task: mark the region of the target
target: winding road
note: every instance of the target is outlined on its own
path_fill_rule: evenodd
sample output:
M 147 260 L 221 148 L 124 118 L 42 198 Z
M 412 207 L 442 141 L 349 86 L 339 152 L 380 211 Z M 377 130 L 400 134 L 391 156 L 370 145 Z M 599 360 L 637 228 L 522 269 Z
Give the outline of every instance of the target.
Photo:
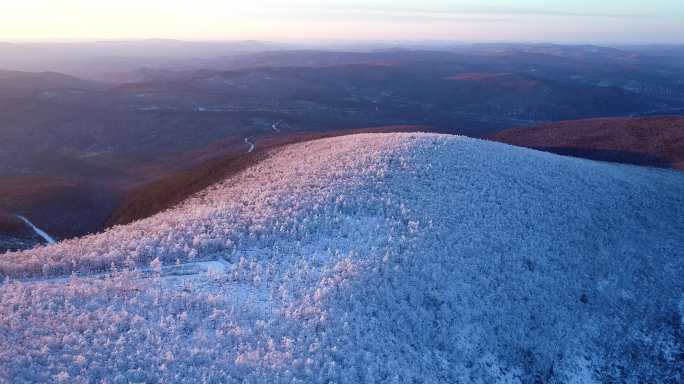
M 37 227 L 30 221 L 25 217 L 20 215 L 16 215 L 16 217 L 23 221 L 25 223 L 32 228 L 33 231 L 42 238 L 49 244 L 56 244 L 56 240 L 45 232 L 39 228 Z
M 250 153 L 254 151 L 256 147 L 254 143 L 253 143 L 249 137 L 248 137 L 244 139 L 245 144 L 249 145 L 248 153 Z

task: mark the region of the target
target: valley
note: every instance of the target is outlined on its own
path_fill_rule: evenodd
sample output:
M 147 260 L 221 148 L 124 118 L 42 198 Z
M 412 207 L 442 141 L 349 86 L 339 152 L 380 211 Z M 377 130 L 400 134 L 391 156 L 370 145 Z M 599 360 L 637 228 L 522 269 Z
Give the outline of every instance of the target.
M 52 58 L 46 47 L 27 45 L 23 51 L 8 49 L 0 64 L 0 91 L 0 209 L 24 216 L 60 240 L 103 230 L 129 201 L 131 193 L 173 175 L 202 168 L 206 163 L 259 151 L 264 143 L 275 141 L 290 142 L 289 138 L 359 129 L 363 127 L 420 126 L 422 130 L 487 138 L 502 130 L 573 119 L 646 115 L 659 111 L 675 111 L 684 107 L 684 69 L 669 61 L 652 59 L 660 52 L 582 46 L 481 44 L 435 49 L 379 49 L 368 51 L 339 51 L 274 47 L 256 52 L 244 45 L 229 55 L 180 60 L 174 58 L 173 41 L 151 42 L 150 54 L 144 57 L 121 56 L 122 65 L 103 67 L 104 58 L 97 56 L 106 45 L 97 45 L 74 56 L 74 66 Z M 38 65 L 35 72 L 16 71 L 24 59 Z M 106 46 L 140 54 L 134 45 Z M 163 52 L 170 57 L 162 62 L 151 57 L 153 52 Z M 191 48 L 206 53 L 211 45 L 198 45 Z M 46 57 L 37 62 L 32 50 Z

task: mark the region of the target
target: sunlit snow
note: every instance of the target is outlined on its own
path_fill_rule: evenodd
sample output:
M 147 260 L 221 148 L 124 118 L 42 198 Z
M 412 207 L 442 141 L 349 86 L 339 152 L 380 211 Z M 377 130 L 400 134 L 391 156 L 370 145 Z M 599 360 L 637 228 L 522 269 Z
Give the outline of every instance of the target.
M 682 378 L 684 283 L 684 174 L 671 171 L 592 162 L 461 137 L 427 134 L 366 134 L 295 144 L 270 152 L 265 160 L 189 199 L 181 206 L 147 219 L 92 236 L 0 257 L 0 274 L 6 276 L 0 294 L 0 382 L 74 382 L 367 383 L 676 382 Z

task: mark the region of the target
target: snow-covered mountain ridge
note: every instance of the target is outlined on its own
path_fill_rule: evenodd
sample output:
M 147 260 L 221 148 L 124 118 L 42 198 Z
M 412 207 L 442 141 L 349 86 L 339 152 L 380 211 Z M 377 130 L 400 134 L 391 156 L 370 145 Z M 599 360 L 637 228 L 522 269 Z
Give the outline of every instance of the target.
M 7 277 L 0 291 L 0 345 L 0 379 L 16 382 L 333 382 L 676 382 L 682 378 L 684 294 L 684 175 L 671 171 L 592 162 L 461 137 L 426 134 L 378 134 L 341 137 L 291 145 L 273 151 L 267 159 L 192 198 L 180 206 L 147 219 L 100 234 L 19 253 L 5 254 L 0 260 L 0 273 Z

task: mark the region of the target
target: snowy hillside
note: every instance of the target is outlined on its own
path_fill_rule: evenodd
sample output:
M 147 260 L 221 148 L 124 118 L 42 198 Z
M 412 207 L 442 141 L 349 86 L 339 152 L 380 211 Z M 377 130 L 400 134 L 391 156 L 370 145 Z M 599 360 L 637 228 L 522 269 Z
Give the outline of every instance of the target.
M 0 382 L 60 382 L 355 383 L 493 383 L 682 382 L 684 370 L 684 174 L 671 171 L 593 162 L 461 137 L 426 134 L 366 134 L 301 143 L 274 150 L 266 160 L 186 201 L 182 206 L 141 221 L 100 234 L 19 253 L 0 255 L 0 275 L 5 276 L 0 292 Z

